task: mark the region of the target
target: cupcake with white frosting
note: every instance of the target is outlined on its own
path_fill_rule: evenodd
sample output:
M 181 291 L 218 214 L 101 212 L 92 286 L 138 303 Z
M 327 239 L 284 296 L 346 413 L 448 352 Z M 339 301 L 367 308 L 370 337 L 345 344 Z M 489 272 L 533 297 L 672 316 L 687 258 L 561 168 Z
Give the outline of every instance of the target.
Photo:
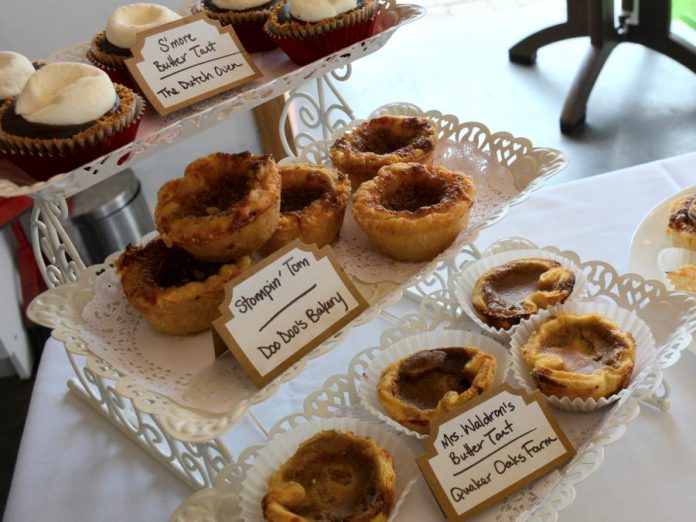
M 193 8 L 194 12 L 203 12 L 210 18 L 216 20 L 222 25 L 232 25 L 235 32 L 247 52 L 262 52 L 271 50 L 276 48 L 276 44 L 270 39 L 263 29 L 272 7 L 281 0 L 202 0 Z
M 181 15 L 164 6 L 147 3 L 135 3 L 121 6 L 115 9 L 107 22 L 105 30 L 99 33 L 93 38 L 87 56 L 92 63 L 106 72 L 114 82 L 130 86 L 134 85 L 128 72 L 125 61 L 133 56 L 131 50 L 137 43 L 137 35 L 141 32 L 181 19 Z
M 144 110 L 144 102 L 141 97 L 127 87 L 113 83 L 105 72 L 90 65 L 78 63 L 53 63 L 45 66 L 31 75 L 18 96 L 8 98 L 0 107 L 0 159 L 6 159 L 35 179 L 44 179 L 61 172 L 66 172 L 133 141 Z
M 0 105 L 9 98 L 18 96 L 30 77 L 36 70 L 37 66 L 21 54 L 9 51 L 2 51 L 0 54 Z
M 305 65 L 369 37 L 373 34 L 379 6 L 377 0 L 282 0 L 272 7 L 265 30 L 273 41 L 295 62 L 301 65 Z

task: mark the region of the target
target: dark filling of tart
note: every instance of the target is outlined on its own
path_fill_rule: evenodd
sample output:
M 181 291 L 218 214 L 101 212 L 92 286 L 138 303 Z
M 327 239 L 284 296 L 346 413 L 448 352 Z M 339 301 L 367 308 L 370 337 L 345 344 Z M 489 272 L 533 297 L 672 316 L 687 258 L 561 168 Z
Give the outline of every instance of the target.
M 317 186 L 305 186 L 301 187 L 284 188 L 281 193 L 281 202 L 280 213 L 286 213 L 300 211 L 307 207 L 315 201 L 320 199 L 326 192 L 326 188 Z
M 413 136 L 406 136 L 398 135 L 388 130 L 379 128 L 375 129 L 368 127 L 352 138 L 353 144 L 356 149 L 361 152 L 371 152 L 378 155 L 389 154 L 412 144 L 413 140 Z
M 688 199 L 678 207 L 675 211 L 670 214 L 669 221 L 669 227 L 675 230 L 689 230 L 696 231 L 696 220 L 692 219 L 690 215 L 689 216 L 690 207 L 696 203 L 696 194 L 694 196 Z
M 294 17 L 291 13 L 290 8 L 289 2 L 286 2 L 284 6 L 279 10 L 277 17 L 278 22 L 282 24 L 296 22 L 294 23 L 309 24 L 314 22 L 307 22 Z M 353 9 L 361 9 L 364 5 L 364 0 L 358 0 L 356 7 Z
M 113 44 L 105 37 L 97 39 L 97 45 L 101 51 L 107 54 L 115 55 L 125 57 L 132 57 L 132 53 L 129 49 L 120 47 Z
M 153 286 L 163 288 L 180 287 L 193 282 L 201 282 L 218 273 L 224 263 L 218 263 L 202 261 L 196 259 L 186 251 L 175 246 L 168 248 L 162 240 L 156 240 L 143 247 L 136 247 L 129 245 L 121 259 L 121 266 L 125 268 L 136 259 L 145 265 L 144 270 L 145 279 Z
M 290 506 L 293 513 L 311 520 L 324 521 L 348 521 L 366 514 L 377 514 L 382 511 L 385 503 L 384 495 L 376 490 L 377 470 L 373 457 L 365 453 L 364 448 L 357 442 L 338 435 L 319 439 L 301 446 L 292 458 L 290 465 L 283 476 L 284 480 L 299 482 L 305 489 L 306 497 L 297 505 Z
M 213 190 L 199 195 L 193 200 L 191 210 L 187 214 L 197 217 L 215 215 L 226 211 L 241 201 L 248 195 L 251 185 L 251 177 L 246 175 L 233 175 L 227 176 L 216 183 Z
M 539 279 L 543 273 L 547 272 L 549 268 L 543 266 L 535 265 L 517 264 L 499 272 L 497 276 L 491 279 L 489 283 L 489 291 L 486 293 L 495 300 L 491 302 L 494 302 L 502 308 L 510 310 L 525 310 L 521 302 L 539 289 Z
M 416 212 L 422 208 L 429 207 L 436 205 L 442 201 L 445 193 L 446 187 L 444 183 L 438 180 L 424 180 L 411 183 L 404 182 L 393 192 L 385 196 L 382 204 L 387 210 L 412 212 Z
M 471 382 L 464 372 L 464 368 L 470 359 L 467 351 L 461 348 L 441 348 L 443 349 L 427 350 L 415 353 L 401 363 L 395 385 L 395 395 L 401 400 L 424 410 L 434 409 L 447 392 L 454 391 L 461 394 L 471 387 Z
M 64 139 L 69 138 L 89 128 L 95 124 L 97 120 L 75 125 L 53 125 L 30 122 L 15 112 L 16 101 L 3 113 L 2 121 L 0 122 L 1 130 L 8 134 L 21 137 L 43 139 Z M 117 95 L 113 109 L 106 114 L 119 110 L 120 100 Z
M 217 13 L 237 12 L 241 13 L 253 11 L 265 10 L 269 9 L 276 3 L 281 0 L 272 0 L 264 4 L 252 8 L 241 10 L 233 10 L 223 9 L 215 5 L 212 0 L 203 0 L 202 4 L 204 8 L 212 12 Z

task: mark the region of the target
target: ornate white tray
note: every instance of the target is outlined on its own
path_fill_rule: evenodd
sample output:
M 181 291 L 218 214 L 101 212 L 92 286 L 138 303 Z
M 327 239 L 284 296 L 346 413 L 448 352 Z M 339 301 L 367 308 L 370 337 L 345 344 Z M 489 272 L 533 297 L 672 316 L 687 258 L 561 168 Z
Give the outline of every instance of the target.
M 263 74 L 262 78 L 161 118 L 150 109 L 143 119 L 135 141 L 71 172 L 55 176 L 47 181 L 22 186 L 0 177 L 0 196 L 36 195 L 44 198 L 67 197 L 87 188 L 137 162 L 192 135 L 218 124 L 236 112 L 248 110 L 300 86 L 309 81 L 331 73 L 335 79 L 344 80 L 350 74 L 340 75 L 332 72 L 376 51 L 383 47 L 397 29 L 424 16 L 426 11 L 423 7 L 389 0 L 380 0 L 383 5 L 376 27 L 377 32 L 374 36 L 305 66 L 298 66 L 291 62 L 281 50 L 254 54 L 253 59 Z M 69 49 L 53 53 L 46 61 L 77 61 L 89 63 L 85 55 L 90 42 L 82 42 Z M 188 14 L 191 1 L 180 10 L 184 14 Z
M 591 283 L 590 297 L 606 299 L 635 312 L 651 326 L 658 348 L 658 357 L 632 393 L 613 405 L 593 413 L 573 413 L 553 410 L 562 427 L 576 447 L 577 455 L 572 461 L 492 507 L 472 520 L 516 521 L 521 520 L 556 520 L 559 511 L 574 502 L 576 484 L 590 476 L 602 463 L 605 446 L 621 438 L 627 425 L 640 414 L 639 402 L 646 399 L 665 410 L 668 406 L 666 399 L 668 389 L 664 388 L 662 370 L 676 363 L 681 351 L 691 342 L 691 333 L 696 326 L 696 298 L 683 293 L 668 292 L 660 283 L 645 280 L 634 274 L 619 275 L 612 267 L 602 261 L 579 263 Z M 351 413 L 363 416 L 367 414 L 359 405 L 357 386 L 366 368 L 377 355 L 394 343 L 414 334 L 445 328 L 480 330 L 461 310 L 451 289 L 447 288 L 430 293 L 423 299 L 419 312 L 400 317 L 394 327 L 384 332 L 379 346 L 359 352 L 349 365 L 348 373 L 335 375 L 327 379 L 323 388 L 309 395 L 304 403 L 304 411 L 278 420 L 270 431 L 269 438 L 316 417 L 330 418 Z M 235 462 L 228 465 L 220 472 L 213 487 L 197 492 L 183 502 L 171 517 L 172 522 L 217 521 L 239 520 L 238 495 L 247 472 L 263 445 L 254 445 L 242 452 Z M 409 504 L 407 499 L 399 520 L 438 520 L 440 512 L 425 513 L 423 506 Z M 523 248 L 537 248 L 531 242 L 518 238 L 510 238 L 494 244 L 486 253 Z M 562 252 L 563 256 L 579 260 L 574 252 Z M 458 264 L 463 265 L 477 256 L 468 256 Z M 555 247 L 547 247 L 549 251 L 560 252 Z

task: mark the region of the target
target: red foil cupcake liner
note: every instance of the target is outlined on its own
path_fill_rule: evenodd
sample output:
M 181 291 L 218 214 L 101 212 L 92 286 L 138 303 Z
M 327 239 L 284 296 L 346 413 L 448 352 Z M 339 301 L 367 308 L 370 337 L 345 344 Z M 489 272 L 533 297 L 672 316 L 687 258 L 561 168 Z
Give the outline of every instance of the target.
M 247 52 L 251 53 L 271 51 L 277 47 L 275 43 L 264 30 L 265 20 L 248 22 L 231 25 L 238 37 L 241 43 Z
M 284 37 L 271 33 L 267 33 L 270 37 L 290 58 L 294 62 L 299 65 L 306 65 L 348 47 L 373 35 L 378 16 L 376 12 L 371 19 L 344 26 L 322 34 L 300 38 Z
M 38 155 L 26 154 L 4 150 L 0 150 L 0 177 L 4 178 L 19 184 L 30 184 L 37 181 L 45 181 L 58 174 L 69 172 L 75 169 L 134 141 L 144 112 L 142 109 L 132 123 L 120 131 L 113 134 L 104 140 L 87 147 L 82 148 L 64 156 Z M 130 156 L 130 152 L 119 159 L 119 164 L 126 161 Z M 4 165 L 4 159 L 11 164 L 10 168 Z
M 140 93 L 140 90 L 138 86 L 131 76 L 127 68 L 117 68 L 106 65 L 100 62 L 89 52 L 85 54 L 91 64 L 107 73 L 113 83 L 119 83 Z

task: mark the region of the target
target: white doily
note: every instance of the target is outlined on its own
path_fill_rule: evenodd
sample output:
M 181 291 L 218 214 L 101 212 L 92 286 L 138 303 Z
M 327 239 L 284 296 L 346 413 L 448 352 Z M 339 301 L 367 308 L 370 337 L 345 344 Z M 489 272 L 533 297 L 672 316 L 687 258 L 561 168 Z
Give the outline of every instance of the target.
M 141 315 L 130 306 L 123 292 L 120 281 L 114 269 L 110 267 L 96 279 L 94 298 L 85 305 L 79 330 L 80 336 L 94 353 L 128 375 L 132 380 L 185 406 L 215 413 L 224 413 L 245 399 L 250 399 L 257 391 L 256 387 L 230 353 L 215 359 L 212 337 L 210 331 L 191 336 L 174 336 L 161 334 L 153 329 Z

